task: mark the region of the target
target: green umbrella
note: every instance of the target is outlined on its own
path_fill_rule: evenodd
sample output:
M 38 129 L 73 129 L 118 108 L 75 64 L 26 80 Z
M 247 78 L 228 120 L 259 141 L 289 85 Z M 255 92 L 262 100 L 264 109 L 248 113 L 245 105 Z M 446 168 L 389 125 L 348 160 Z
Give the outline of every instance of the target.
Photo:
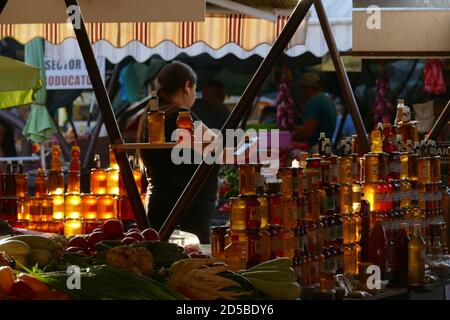
M 37 143 L 43 143 L 49 140 L 56 131 L 56 128 L 52 119 L 51 118 L 45 105 L 46 99 L 46 90 L 44 85 L 35 95 L 35 100 L 33 104 L 25 126 L 22 133 L 30 140 Z M 40 68 L 40 78 L 45 80 L 44 49 L 44 40 L 37 38 L 25 45 L 25 61 L 30 64 Z
M 40 76 L 40 68 L 33 66 L 0 55 L 0 109 L 4 109 L 28 104 L 32 103 L 36 92 L 42 87 L 42 82 Z

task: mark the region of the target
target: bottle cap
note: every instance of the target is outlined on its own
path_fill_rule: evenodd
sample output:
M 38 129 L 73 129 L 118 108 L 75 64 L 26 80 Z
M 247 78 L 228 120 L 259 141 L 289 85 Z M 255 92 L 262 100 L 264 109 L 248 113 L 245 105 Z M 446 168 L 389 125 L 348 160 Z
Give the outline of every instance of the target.
M 404 105 L 405 104 L 405 100 L 403 99 L 398 99 L 398 104 L 400 105 Z
M 326 138 L 326 136 L 325 132 L 320 132 L 320 138 Z

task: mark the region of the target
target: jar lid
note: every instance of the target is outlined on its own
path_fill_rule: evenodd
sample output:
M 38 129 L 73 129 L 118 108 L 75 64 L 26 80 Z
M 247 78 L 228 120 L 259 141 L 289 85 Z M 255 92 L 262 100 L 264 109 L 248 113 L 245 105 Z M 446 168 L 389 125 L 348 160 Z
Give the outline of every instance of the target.
M 180 111 L 179 114 L 180 117 L 190 117 L 191 115 L 190 111 Z

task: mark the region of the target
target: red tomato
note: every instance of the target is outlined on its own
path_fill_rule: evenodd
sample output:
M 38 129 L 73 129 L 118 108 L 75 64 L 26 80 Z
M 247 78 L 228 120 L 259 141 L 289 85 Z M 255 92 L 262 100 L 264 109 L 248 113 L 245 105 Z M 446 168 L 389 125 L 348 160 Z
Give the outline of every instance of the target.
M 84 252 L 84 249 L 79 247 L 71 246 L 67 248 L 66 251 L 67 252 L 73 253 L 74 252 L 78 253 L 79 252 Z
M 104 234 L 105 234 L 108 239 L 113 240 L 122 239 L 123 237 L 124 228 L 122 223 L 120 220 L 116 219 L 110 219 L 105 222 L 102 229 Z
M 160 240 L 158 232 L 154 229 L 152 228 L 148 228 L 143 231 L 142 234 L 143 235 L 145 240 Z
M 81 236 L 74 236 L 69 242 L 69 247 L 76 247 L 86 249 L 87 247 L 87 242 L 85 238 Z
M 47 285 L 36 278 L 30 275 L 25 273 L 21 273 L 21 274 L 17 276 L 17 280 L 19 280 L 25 282 L 35 293 L 44 292 L 48 292 L 49 290 L 48 286 Z
M 106 235 L 102 232 L 95 232 L 90 235 L 89 235 L 87 243 L 88 244 L 88 248 L 93 249 L 95 249 L 95 245 L 99 242 L 107 239 Z
M 130 237 L 126 237 L 120 241 L 122 242 L 122 243 L 126 245 L 130 245 L 131 244 L 136 243 L 139 241 L 134 238 Z
M 11 291 L 11 296 L 21 300 L 31 300 L 35 298 L 36 294 L 30 286 L 25 282 L 21 280 L 17 280 L 12 286 Z
M 144 236 L 139 232 L 134 231 L 132 232 L 128 232 L 126 235 L 126 237 L 130 237 L 136 239 L 138 242 L 143 241 L 145 240 Z

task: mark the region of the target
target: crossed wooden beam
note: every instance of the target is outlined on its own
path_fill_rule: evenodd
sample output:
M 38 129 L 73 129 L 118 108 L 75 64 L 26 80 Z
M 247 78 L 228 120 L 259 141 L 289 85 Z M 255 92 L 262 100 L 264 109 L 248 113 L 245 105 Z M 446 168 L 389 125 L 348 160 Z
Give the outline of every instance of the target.
M 252 102 L 277 60 L 282 54 L 287 45 L 313 5 L 315 6 L 319 19 L 348 109 L 354 123 L 363 153 L 370 152 L 370 144 L 353 91 L 333 35 L 323 4 L 321 0 L 302 0 L 297 5 L 284 28 L 256 72 L 221 130 L 223 136 L 227 129 L 232 129 L 237 127 L 248 109 L 252 107 Z M 82 15 L 80 21 L 80 28 L 74 28 L 76 36 L 108 134 L 113 145 L 124 144 L 113 110 L 108 94 L 100 74 L 88 36 Z M 215 165 L 209 165 L 202 161 L 172 210 L 159 232 L 162 240 L 167 241 L 175 228 L 183 218 L 185 213 L 193 201 Z M 138 225 L 141 229 L 149 227 L 149 222 L 125 152 L 114 151 L 116 158 Z M 450 114 L 450 101 L 429 134 L 429 139 L 434 139 L 447 122 Z M 79 7 L 78 0 L 64 0 L 67 7 L 75 5 Z M 8 0 L 0 0 L 0 14 L 5 6 Z

